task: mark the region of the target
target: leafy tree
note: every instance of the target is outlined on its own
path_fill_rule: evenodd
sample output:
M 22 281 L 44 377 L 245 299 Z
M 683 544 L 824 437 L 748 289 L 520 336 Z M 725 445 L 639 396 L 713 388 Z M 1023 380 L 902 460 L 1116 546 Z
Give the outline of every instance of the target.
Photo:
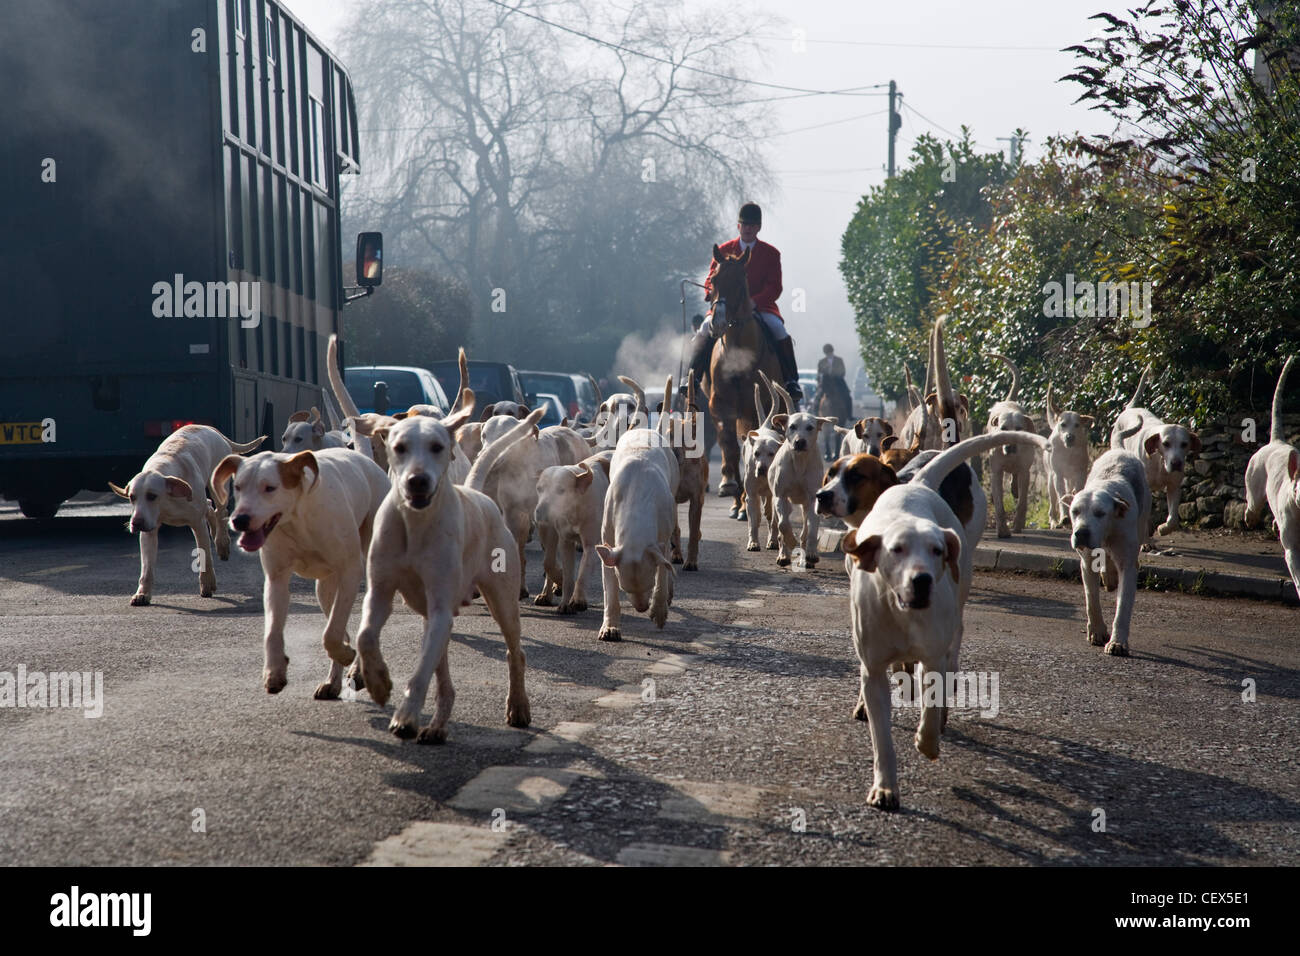
M 926 134 L 915 142 L 907 168 L 862 199 L 842 238 L 840 267 L 856 317 L 863 361 L 873 385 L 883 394 L 894 399 L 901 393 L 904 364 L 909 362 L 920 386 L 925 366 L 916 367 L 917 356 L 926 356 L 936 284 L 948 267 L 956 239 L 972 227 L 988 227 L 992 212 L 985 190 L 1006 180 L 1012 171 L 1001 154 L 978 154 L 966 129 L 959 144 L 943 143 Z
M 346 315 L 346 342 L 348 350 L 345 360 L 348 364 L 404 365 L 425 366 L 435 361 L 455 358 L 459 346 L 464 342 L 471 319 L 472 305 L 468 288 L 455 280 L 414 269 L 389 268 L 385 270 L 382 287 L 373 295 L 350 303 Z

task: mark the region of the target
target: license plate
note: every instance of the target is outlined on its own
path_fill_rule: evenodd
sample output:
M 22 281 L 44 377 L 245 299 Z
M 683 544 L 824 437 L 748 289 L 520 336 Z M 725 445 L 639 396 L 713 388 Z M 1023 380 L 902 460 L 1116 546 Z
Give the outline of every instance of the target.
M 0 445 L 21 444 L 41 444 L 43 431 L 41 422 L 0 422 Z

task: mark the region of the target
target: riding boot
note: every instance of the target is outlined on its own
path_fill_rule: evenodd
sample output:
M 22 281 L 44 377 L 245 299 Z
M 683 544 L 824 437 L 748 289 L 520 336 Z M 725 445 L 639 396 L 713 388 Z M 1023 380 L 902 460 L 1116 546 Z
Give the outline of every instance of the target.
M 695 332 L 691 342 L 691 355 L 689 360 L 687 377 L 679 385 L 679 395 L 687 397 L 687 384 L 690 370 L 695 372 L 694 378 L 697 389 L 703 389 L 704 378 L 709 368 L 710 360 L 713 349 L 714 339 L 709 335 L 703 332 Z
M 799 383 L 798 369 L 794 351 L 792 337 L 788 336 L 774 343 L 781 369 L 781 376 L 794 404 L 795 411 L 799 411 L 799 406 L 803 396 Z

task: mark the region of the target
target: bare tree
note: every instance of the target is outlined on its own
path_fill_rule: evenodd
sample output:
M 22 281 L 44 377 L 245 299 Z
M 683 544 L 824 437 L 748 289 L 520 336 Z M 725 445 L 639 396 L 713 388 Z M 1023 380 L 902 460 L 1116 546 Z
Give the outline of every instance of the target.
M 734 25 L 726 14 L 686 17 L 685 9 L 636 0 L 620 10 L 586 0 L 499 3 L 492 0 L 393 0 L 358 12 L 348 27 L 345 51 L 361 103 L 367 188 L 353 199 L 356 213 L 381 223 L 390 235 L 390 258 L 444 272 L 466 282 L 474 297 L 479 355 L 517 354 L 523 336 L 534 364 L 571 357 L 563 343 L 579 340 L 587 364 L 607 362 L 625 332 L 655 322 L 676 303 L 676 277 L 704 272 L 721 211 L 770 183 L 760 144 L 765 125 L 762 103 L 736 73 L 739 64 L 757 61 L 756 45 L 747 37 L 763 24 Z M 573 24 L 602 44 L 555 26 Z

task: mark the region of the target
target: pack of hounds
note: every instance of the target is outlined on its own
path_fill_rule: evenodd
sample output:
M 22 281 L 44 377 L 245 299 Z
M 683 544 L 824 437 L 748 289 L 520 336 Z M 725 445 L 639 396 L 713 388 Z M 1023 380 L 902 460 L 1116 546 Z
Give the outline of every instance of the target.
M 385 706 L 393 689 L 379 640 L 397 594 L 424 619 L 418 662 L 388 727 L 397 737 L 442 743 L 455 697 L 447 655 L 453 618 L 480 596 L 506 641 L 508 678 L 505 722 L 517 728 L 530 725 L 519 599 L 572 616 L 588 609 L 584 584 L 590 563 L 600 561 L 604 610 L 597 639 L 620 641 L 621 594 L 662 629 L 672 602 L 676 571 L 698 571 L 702 504 L 709 482 L 708 456 L 691 453 L 670 436 L 698 427 L 703 412 L 689 399 L 681 410 L 649 409 L 640 384 L 621 377 L 629 391 L 603 398 L 595 424 L 537 427 L 543 412 L 503 401 L 478 409 L 461 350 L 461 387 L 450 410 L 421 405 L 394 415 L 359 414 L 340 378 L 334 336 L 327 360 L 332 391 L 346 417 L 345 431 L 329 431 L 316 408 L 292 416 L 282 437 L 283 451 L 254 453 L 266 438 L 239 445 L 208 426 L 188 425 L 167 437 L 125 488 L 110 487 L 133 504 L 129 528 L 140 536 L 141 574 L 131 605 L 150 604 L 160 525 L 188 526 L 201 553 L 200 595 L 216 593 L 212 548 L 226 561 L 233 531 L 242 550 L 259 555 L 264 574 L 264 688 L 276 694 L 288 684 L 284 637 L 293 574 L 316 581 L 329 668 L 314 697 L 338 699 L 347 680 Z M 756 428 L 742 436 L 743 504 L 732 515 L 748 523 L 747 550 L 759 552 L 762 521 L 779 566 L 817 566 L 819 518 L 837 518 L 848 527 L 840 545 L 849 582 L 851 631 L 861 675 L 854 717 L 869 722 L 874 755 L 870 806 L 898 808 L 897 765 L 891 734 L 891 673 L 946 674 L 957 672 L 974 547 L 985 527 L 989 501 L 970 459 L 987 453 L 997 536 L 1023 531 L 1032 465 L 1041 460 L 1047 477 L 1051 523 L 1070 527 L 1070 544 L 1080 555 L 1089 643 L 1127 657 L 1140 551 L 1150 542 L 1152 491 L 1164 491 L 1169 512 L 1158 533 L 1177 530 L 1181 480 L 1201 441 L 1189 427 L 1164 422 L 1138 404 L 1147 373 L 1112 426 L 1110 449 L 1089 465 L 1088 436 L 1094 417 L 1057 408 L 1048 389 L 1046 439 L 1017 397 L 1020 375 L 1010 360 L 1011 389 L 990 411 L 985 433 L 972 436 L 968 397 L 954 391 L 944 354 L 942 317 L 931 334 L 927 381 L 920 391 L 907 379 L 910 412 L 898 435 L 883 418 L 867 418 L 844 430 L 831 419 L 795 412 L 784 389 L 764 376 L 767 396 L 755 385 Z M 1246 471 L 1248 525 L 1259 523 L 1266 503 L 1275 517 L 1289 572 L 1300 589 L 1300 453 L 1281 438 L 1282 394 L 1293 356 L 1281 371 L 1273 400 L 1271 441 L 1253 456 Z M 948 707 L 925 700 L 915 735 L 916 750 L 936 760 Z M 535 532 L 543 552 L 544 584 L 534 597 L 525 586 L 525 545 Z M 818 435 L 832 427 L 841 433 L 840 457 L 825 468 Z M 350 641 L 347 623 L 364 580 L 365 592 L 357 640 Z M 1102 617 L 1101 586 L 1118 593 L 1113 623 Z M 1001 494 L 1007 478 L 1017 507 L 1008 521 Z M 430 722 L 419 725 L 431 682 L 437 680 Z M 687 543 L 682 545 L 679 504 L 688 504 Z M 797 506 L 803 523 L 796 538 L 793 517 Z

